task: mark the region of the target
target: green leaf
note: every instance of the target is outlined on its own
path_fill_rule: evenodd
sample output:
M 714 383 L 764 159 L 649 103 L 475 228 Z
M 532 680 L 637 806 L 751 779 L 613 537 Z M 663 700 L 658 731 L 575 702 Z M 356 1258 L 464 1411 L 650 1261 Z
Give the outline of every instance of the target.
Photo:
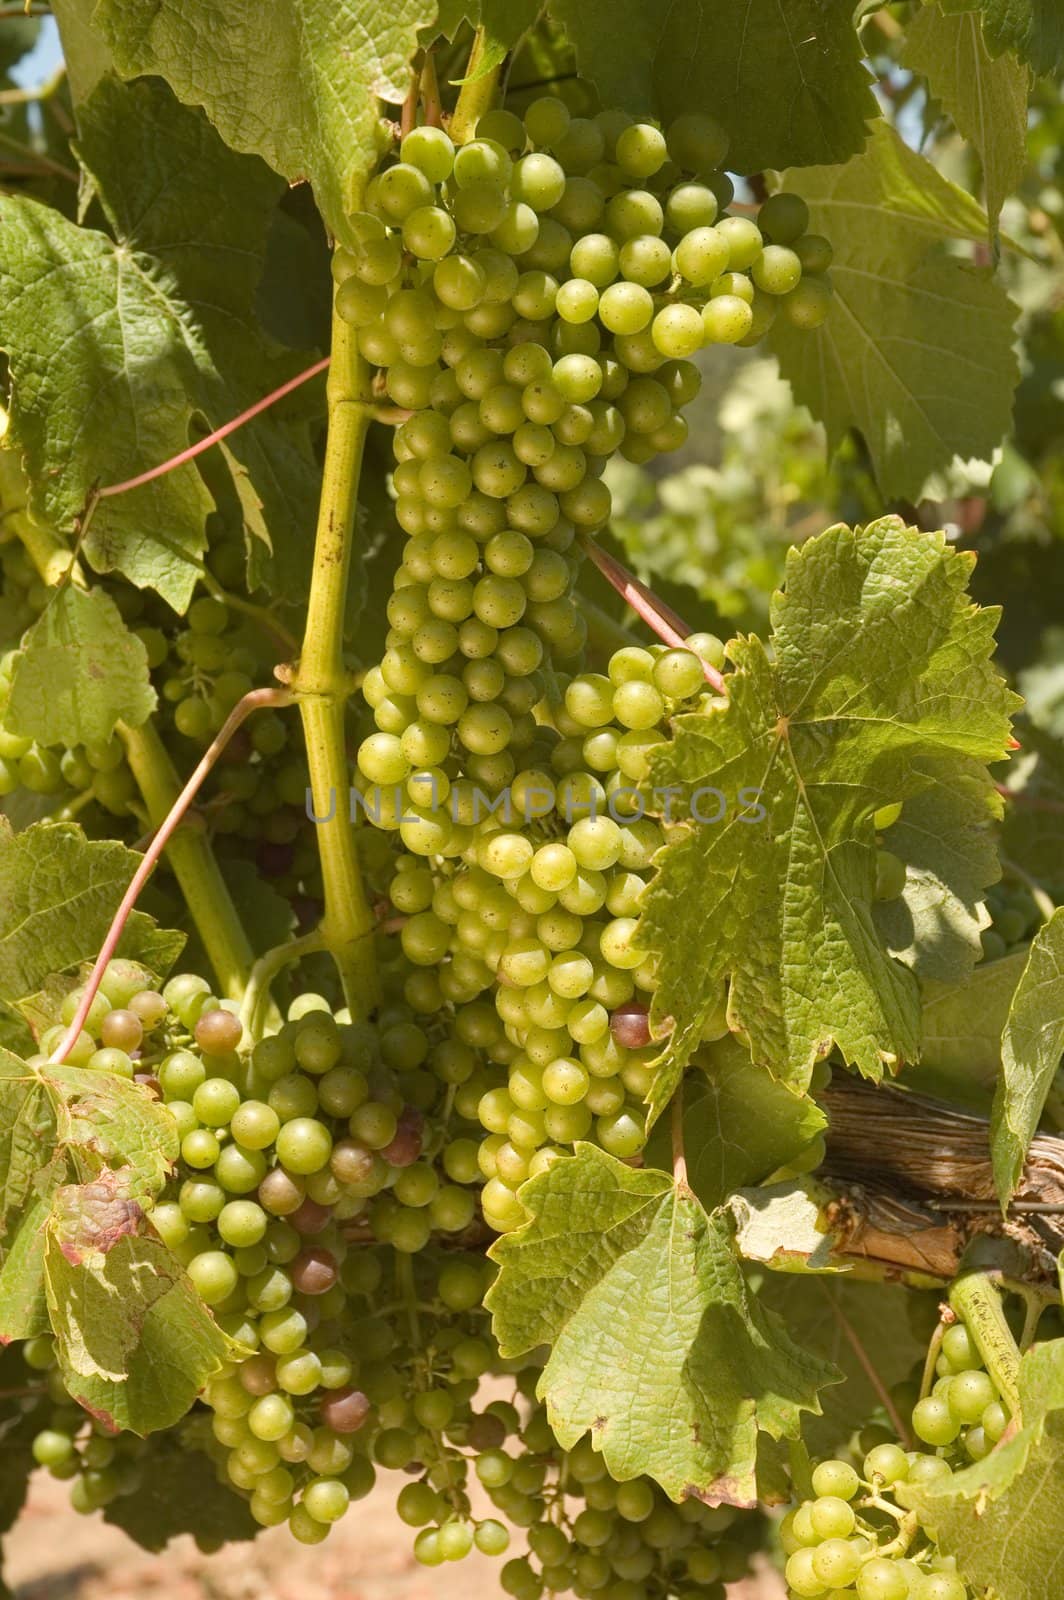
M 367 0 L 296 0 L 272 11 L 268 28 L 257 8 L 237 13 L 219 0 L 101 0 L 94 14 L 125 77 L 153 74 L 165 79 L 182 102 L 202 106 L 226 143 L 237 151 L 258 155 L 291 183 L 309 180 L 330 232 L 350 244 L 348 215 L 358 208 L 359 190 L 382 144 L 376 97 L 397 105 L 406 98 L 418 31 L 436 17 L 435 0 L 400 0 L 393 6 L 370 5 Z
M 11 442 L 24 452 L 31 482 L 31 509 L 39 521 L 63 531 L 73 526 L 96 484 L 119 484 L 185 450 L 194 418 L 220 426 L 305 364 L 289 352 L 279 356 L 258 332 L 253 306 L 271 218 L 282 186 L 260 162 L 228 152 L 202 116 L 182 108 L 159 82 L 128 87 L 105 77 L 79 112 L 80 156 L 117 238 L 77 226 L 52 209 L 15 197 L 0 198 L 0 291 L 5 297 L 4 347 L 8 352 L 12 379 Z M 154 587 L 175 609 L 184 610 L 197 580 L 211 498 L 195 465 L 187 463 L 141 487 L 97 502 L 85 527 L 82 550 L 97 571 L 119 570 L 135 584 Z M 246 505 L 246 521 L 263 531 L 262 509 L 282 550 L 294 551 L 307 541 L 315 474 L 305 433 L 273 417 L 248 424 L 231 437 L 226 458 Z M 289 557 L 283 587 L 299 592 L 299 562 Z M 151 164 L 127 159 L 132 147 L 153 149 Z
M 580 73 L 594 84 L 604 105 L 668 119 L 684 111 L 709 111 L 730 132 L 729 169 L 742 172 L 843 161 L 860 149 L 867 134 L 866 122 L 878 114 L 852 18 L 852 0 L 791 0 L 784 9 L 776 0 L 685 0 L 677 6 L 652 6 L 641 0 L 614 0 L 613 4 L 587 4 L 585 0 L 556 0 L 551 11 L 562 20 L 575 47 Z
M 906 1083 L 910 1089 L 968 1106 L 982 1114 L 988 1114 L 1001 1071 L 1001 1038 L 1015 990 L 1026 964 L 1027 952 L 1021 951 L 993 962 L 980 964 L 962 984 L 928 982 L 923 994 L 921 1059 L 917 1065 L 906 1069 Z
M 993 57 L 1011 49 L 1038 74 L 1052 73 L 1064 66 L 1064 16 L 1055 0 L 943 0 L 943 9 L 950 12 L 978 10 L 982 13 L 986 46 Z
M 96 956 L 123 893 L 141 858 L 116 841 L 89 841 L 75 824 L 39 823 L 16 835 L 5 818 L 0 817 L 0 991 L 10 1002 L 38 991 L 48 974 L 63 971 Z M 184 936 L 157 928 L 151 918 L 135 910 L 129 919 L 118 951 L 161 975 L 168 970 L 182 950 Z
M 184 108 L 160 81 L 124 85 L 110 77 L 102 82 L 79 115 L 78 159 L 89 174 L 120 246 L 151 253 L 150 269 L 177 288 L 186 344 L 197 369 L 193 398 L 211 428 L 225 423 L 311 364 L 314 352 L 283 351 L 260 329 L 257 299 L 283 184 L 258 160 L 229 151 L 201 113 Z M 242 506 L 253 584 L 266 584 L 296 604 L 308 587 L 320 475 L 305 420 L 322 412 L 322 378 L 237 429 L 218 450 Z M 139 141 L 156 151 L 155 163 L 129 162 L 122 153 Z
M 889 517 L 862 530 L 834 527 L 788 555 L 786 588 L 772 603 L 772 659 L 755 637 L 732 640 L 728 700 L 707 712 L 675 719 L 673 741 L 655 751 L 650 780 L 660 794 L 672 790 L 688 803 L 707 787 L 725 794 L 729 810 L 721 823 L 683 827 L 666 847 L 644 903 L 639 942 L 659 957 L 655 1017 L 674 1021 L 650 1099 L 653 1116 L 665 1106 L 729 975 L 729 1025 L 748 1040 L 754 1060 L 795 1089 L 805 1090 L 815 1063 L 833 1044 L 869 1078 L 918 1053 L 919 999 L 916 979 L 884 950 L 874 926 L 875 810 L 941 783 L 950 763 L 967 783 L 981 763 L 1001 759 L 1008 737 L 1008 715 L 1015 701 L 990 663 L 996 612 L 974 608 L 964 593 L 972 558 L 951 549 L 941 534 L 917 532 Z
M 69 583 L 53 592 L 46 607 L 24 639 L 16 660 L 11 689 L 3 716 L 7 729 L 34 738 L 39 744 L 71 746 L 110 739 L 118 720 L 137 728 L 155 709 L 156 697 L 149 680 L 146 648 L 125 624 L 113 600 L 100 589 L 87 592 Z
M 785 1273 L 840 1272 L 848 1269 L 831 1259 L 836 1240 L 825 1219 L 825 1203 L 830 1197 L 808 1180 L 790 1180 L 781 1183 L 738 1191 L 730 1197 L 729 1208 L 734 1219 L 736 1247 L 743 1258 Z
M 990 921 L 983 902 L 986 886 L 999 876 L 995 826 L 1004 808 L 1000 796 L 986 785 L 984 769 L 977 763 L 946 759 L 937 772 L 933 762 L 924 764 L 929 786 L 906 803 L 901 816 L 883 837 L 884 848 L 898 855 L 908 868 L 904 892 L 898 899 L 874 904 L 874 922 L 888 950 L 922 979 L 961 982 L 981 956 L 980 932 Z
M 42 1163 L 42 1151 L 50 1150 L 55 1140 L 55 1117 L 42 1080 L 22 1061 L 4 1048 L 0 1053 L 0 1242 L 5 1238 L 12 1222 L 32 1192 L 34 1179 Z
M 943 1553 L 957 1556 L 966 1581 L 980 1592 L 992 1592 L 998 1600 L 1056 1600 L 1059 1595 L 1060 1526 L 1064 1508 L 1064 1340 L 1058 1339 L 1033 1347 L 1021 1360 L 1019 1379 L 1023 1426 L 1014 1437 L 997 1445 L 984 1460 L 952 1475 L 943 1485 L 919 1489 L 899 1485 L 898 1501 L 913 1507 Z
M 1036 881 L 1056 891 L 1055 899 L 1064 898 L 1064 743 L 1030 724 L 1026 724 L 1018 731 L 1023 750 L 1012 757 L 1006 780 L 1013 801 L 1006 807 L 1001 846 L 1002 855 L 1025 871 Z
M 1005 1208 L 1019 1186 L 1029 1143 L 1037 1129 L 1047 1096 L 1064 1050 L 1064 906 L 1039 931 L 1031 944 L 1027 963 L 1012 1000 L 1002 1040 L 1002 1072 L 994 1102 L 991 1127 L 991 1148 L 996 1190 Z
M 797 1096 L 752 1063 L 747 1049 L 730 1036 L 701 1049 L 695 1061 L 696 1069 L 684 1081 L 683 1131 L 689 1183 L 707 1211 L 723 1203 L 736 1190 L 761 1181 L 794 1158 L 828 1125 L 822 1109 L 808 1096 Z M 668 1167 L 671 1163 L 670 1134 L 661 1122 L 653 1131 L 644 1156 L 649 1166 Z
M 934 1324 L 935 1294 L 918 1295 L 902 1286 L 858 1282 L 843 1276 L 817 1274 L 801 1276 L 767 1273 L 759 1285 L 759 1300 L 783 1319 L 791 1337 L 816 1356 L 838 1368 L 846 1379 L 822 1391 L 822 1414 L 804 1419 L 803 1439 L 814 1457 L 832 1456 L 846 1447 L 855 1429 L 864 1427 L 882 1403 L 869 1378 L 866 1361 L 887 1390 L 908 1378 L 915 1363 L 923 1358 L 928 1340 L 922 1331 L 914 1332 L 906 1312 L 926 1301 Z
M 979 206 L 883 124 L 876 127 L 864 153 L 842 166 L 785 174 L 784 186 L 802 195 L 810 207 L 812 229 L 829 237 L 835 252 L 831 275 L 835 293 L 826 322 L 813 332 L 794 329 L 779 318 L 769 338 L 796 396 L 825 425 L 832 448 L 855 426 L 864 435 L 884 494 L 918 500 L 929 475 L 948 467 L 955 456 L 989 458 L 1008 429 L 1018 368 L 1012 344 L 1016 308 L 992 277 L 946 252 L 947 241 L 984 239 L 988 221 Z
M 254 1538 L 260 1530 L 250 1515 L 247 1500 L 219 1479 L 204 1449 L 206 1438 L 201 1434 L 202 1422 L 191 1418 L 179 1428 L 153 1438 L 150 1465 L 136 1493 L 112 1500 L 103 1510 L 104 1521 L 119 1527 L 142 1548 L 158 1553 L 179 1534 L 192 1534 L 208 1544 L 229 1544 Z
M 112 57 L 99 31 L 92 27 L 91 16 L 96 0 L 55 0 L 50 9 L 58 22 L 63 58 L 73 101 L 76 107 L 86 100 L 102 77 L 113 70 Z
M 975 150 L 982 166 L 991 236 L 996 240 L 998 219 L 1004 199 L 1016 188 L 1025 169 L 1029 72 L 1013 55 L 1002 53 L 995 58 L 988 52 L 982 21 L 976 12 L 950 13 L 933 4 L 924 4 L 909 23 L 901 58 L 902 65 L 927 79 L 930 92 L 944 107 L 957 129 Z
M 833 1370 L 795 1347 L 776 1317 L 761 1311 L 743 1276 L 725 1217 L 707 1215 L 691 1191 L 662 1171 L 632 1169 L 593 1146 L 580 1143 L 574 1155 L 522 1187 L 520 1196 L 533 1218 L 523 1229 L 497 1240 L 490 1251 L 501 1270 L 487 1300 L 503 1357 L 517 1356 L 543 1343 L 552 1347 L 538 1389 L 558 1440 L 569 1449 L 586 1431 L 618 1481 L 648 1473 L 676 1500 L 693 1495 L 710 1503 L 752 1504 L 756 1498 L 755 1467 L 758 1428 L 775 1437 L 796 1436 L 802 1410 L 818 1410 L 817 1387 L 834 1380 Z
M 96 1215 L 83 1204 L 84 1187 L 59 1192 L 59 1210 L 48 1235 L 45 1253 L 46 1287 L 58 1357 L 65 1384 L 73 1397 L 110 1430 L 146 1434 L 172 1425 L 186 1413 L 201 1389 L 228 1357 L 229 1344 L 170 1251 L 153 1234 L 136 1232 L 114 1213 L 125 1205 L 119 1198 L 96 1197 L 99 1211 Z M 100 1242 L 92 1221 L 101 1221 L 107 1245 L 82 1252 L 82 1247 Z

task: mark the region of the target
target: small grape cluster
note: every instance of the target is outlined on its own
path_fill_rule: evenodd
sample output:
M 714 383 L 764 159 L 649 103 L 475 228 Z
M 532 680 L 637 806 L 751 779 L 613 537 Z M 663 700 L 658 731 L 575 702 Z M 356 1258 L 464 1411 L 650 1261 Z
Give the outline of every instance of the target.
M 986 905 L 992 923 L 981 933 L 982 957 L 983 961 L 994 961 L 1023 949 L 1036 934 L 1042 921 L 1042 916 L 1029 890 L 1025 885 L 1010 878 L 992 886 L 987 892 Z
M 958 1321 L 944 1329 L 936 1365 L 936 1379 L 931 1393 L 917 1400 L 912 1409 L 912 1431 L 930 1450 L 906 1450 L 897 1442 L 884 1438 L 865 1453 L 861 1470 L 842 1458 L 821 1462 L 811 1475 L 814 1498 L 803 1502 L 783 1520 L 780 1533 L 787 1559 L 786 1576 L 791 1595 L 803 1600 L 856 1594 L 857 1600 L 970 1600 L 971 1593 L 952 1556 L 942 1555 L 920 1528 L 914 1512 L 905 1510 L 905 1488 L 941 1486 L 955 1471 L 985 1457 L 1005 1432 L 1009 1416 L 966 1325 Z
M 112 738 L 60 750 L 44 745 L 0 726 L 0 799 L 21 789 L 40 796 L 59 796 L 69 791 L 81 794 L 87 793 L 108 812 L 117 816 L 126 814 L 137 791 L 134 781 L 126 766 L 124 752 L 120 740 Z M 0 658 L 0 725 L 9 696 L 17 652 L 9 651 Z
M 45 1387 L 41 1405 L 48 1408 L 48 1423 L 35 1436 L 31 1446 L 34 1461 L 55 1478 L 70 1483 L 71 1504 L 77 1512 L 88 1514 L 139 1490 L 143 1481 L 144 1459 L 149 1449 L 148 1442 L 130 1433 L 111 1434 L 102 1422 L 91 1419 L 71 1400 L 57 1365 L 52 1338 L 42 1335 L 25 1341 L 21 1347 L 22 1357 L 33 1373 L 43 1376 Z

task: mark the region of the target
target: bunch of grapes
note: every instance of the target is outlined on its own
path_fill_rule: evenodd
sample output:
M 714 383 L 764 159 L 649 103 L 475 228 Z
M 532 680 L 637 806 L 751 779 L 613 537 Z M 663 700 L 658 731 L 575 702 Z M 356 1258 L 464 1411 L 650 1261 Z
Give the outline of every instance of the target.
M 697 637 L 689 650 L 619 650 L 604 674 L 559 672 L 582 654 L 587 627 L 573 590 L 583 542 L 607 521 L 612 503 L 601 473 L 616 452 L 641 463 L 684 442 L 683 408 L 698 392 L 699 372 L 688 358 L 708 343 L 756 341 L 779 310 L 810 327 L 827 312 L 827 242 L 807 235 L 806 207 L 796 196 L 775 195 L 753 220 L 724 213 L 733 191 L 721 169 L 727 141 L 709 117 L 684 116 L 663 132 L 612 112 L 581 120 L 550 96 L 532 103 L 524 118 L 491 111 L 459 150 L 440 128 L 418 127 L 368 187 L 357 249 L 336 253 L 337 305 L 390 400 L 412 413 L 394 433 L 396 516 L 408 536 L 388 607 L 387 652 L 362 685 L 377 728 L 358 748 L 360 805 L 403 849 L 389 895 L 403 918 L 402 948 L 419 973 L 407 990 L 417 1011 L 456 1007 L 456 1024 L 488 1057 L 476 1113 L 488 1134 L 479 1151 L 485 1220 L 501 1231 L 525 1220 L 515 1189 L 582 1137 L 625 1159 L 642 1149 L 653 969 L 634 941 L 640 898 L 664 831 L 644 785 L 650 748 L 665 739 L 672 715 L 704 704 L 706 670 L 724 659 L 718 639 Z M 502 1025 L 484 1018 L 486 993 Z
M 988 889 L 986 904 L 992 923 L 981 933 L 982 957 L 985 961 L 997 960 L 1025 948 L 1037 932 L 1043 918 L 1027 886 L 1012 879 L 1006 879 Z
M 148 1441 L 129 1433 L 114 1434 L 73 1402 L 64 1385 L 50 1336 L 39 1336 L 26 1341 L 21 1347 L 23 1359 L 32 1372 L 43 1376 L 44 1388 L 39 1409 L 48 1409 L 47 1423 L 34 1437 L 31 1448 L 34 1461 L 57 1479 L 70 1483 L 70 1501 L 75 1510 L 86 1515 L 139 1490 L 143 1481 L 144 1459 L 150 1448 Z
M 780 1534 L 787 1557 L 786 1576 L 791 1595 L 803 1600 L 856 1594 L 857 1600 L 970 1600 L 971 1591 L 958 1570 L 955 1557 L 941 1555 L 906 1506 L 906 1487 L 942 1486 L 954 1472 L 984 1458 L 1005 1432 L 1010 1416 L 965 1324 L 957 1321 L 943 1331 L 932 1393 L 916 1400 L 911 1412 L 912 1432 L 928 1449 L 907 1450 L 895 1440 L 882 1439 L 864 1454 L 861 1469 L 843 1459 L 824 1460 L 812 1472 L 813 1499 L 805 1501 L 784 1519 Z

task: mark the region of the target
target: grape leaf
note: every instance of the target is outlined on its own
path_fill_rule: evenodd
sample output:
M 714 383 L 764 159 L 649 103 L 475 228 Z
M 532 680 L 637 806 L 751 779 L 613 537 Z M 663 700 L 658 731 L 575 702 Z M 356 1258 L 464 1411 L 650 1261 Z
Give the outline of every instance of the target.
M 1001 1042 L 1002 1070 L 994 1100 L 991 1127 L 991 1149 L 996 1189 L 1004 1208 L 1020 1183 L 1029 1143 L 1037 1129 L 1048 1092 L 1064 1051 L 1064 906 L 1039 931 L 1031 944 L 1027 963 L 1013 997 Z
M 737 1249 L 744 1259 L 765 1264 L 775 1271 L 787 1273 L 840 1272 L 848 1269 L 831 1259 L 836 1240 L 825 1220 L 825 1204 L 830 1198 L 827 1191 L 819 1189 L 809 1181 L 789 1180 L 759 1188 L 739 1190 L 730 1197 L 729 1208 L 735 1221 Z
M 683 1130 L 689 1183 L 706 1210 L 712 1210 L 736 1190 L 765 1179 L 804 1149 L 828 1125 L 824 1112 L 811 1098 L 795 1095 L 753 1064 L 748 1051 L 735 1038 L 729 1037 L 702 1048 L 695 1059 L 697 1068 L 684 1083 Z M 670 1138 L 664 1123 L 654 1129 L 645 1154 L 648 1166 L 668 1167 L 671 1163 Z
M 918 1064 L 906 1070 L 906 1083 L 912 1090 L 957 1102 L 983 1114 L 988 1114 L 1001 1071 L 1001 1037 L 1015 989 L 1026 964 L 1026 951 L 1021 951 L 996 961 L 979 965 L 962 984 L 929 982 L 923 991 L 921 1056 Z
M 984 1460 L 953 1474 L 944 1484 L 917 1489 L 906 1484 L 898 1487 L 898 1501 L 913 1508 L 943 1553 L 957 1556 L 966 1582 L 1003 1600 L 1056 1600 L 1060 1592 L 1060 1526 L 1064 1508 L 1064 1340 L 1058 1339 L 1033 1347 L 1021 1360 L 1019 1378 L 1023 1425 L 1017 1435 L 998 1444 Z
M 874 923 L 890 954 L 910 968 L 920 979 L 961 982 L 981 956 L 980 932 L 990 921 L 983 902 L 986 886 L 999 876 L 994 825 L 1004 809 L 1000 796 L 987 786 L 981 766 L 955 758 L 939 763 L 934 758 L 922 764 L 928 787 L 905 803 L 900 819 L 883 835 L 883 846 L 904 861 L 907 871 L 904 893 L 895 900 L 876 902 L 873 909 Z
M 511 1358 L 545 1343 L 552 1347 L 538 1389 L 558 1440 L 568 1449 L 587 1431 L 616 1480 L 648 1473 L 675 1501 L 693 1495 L 709 1503 L 754 1504 L 755 1464 L 758 1428 L 775 1437 L 797 1435 L 802 1410 L 818 1411 L 817 1388 L 834 1380 L 833 1370 L 792 1344 L 778 1318 L 761 1310 L 743 1278 L 726 1217 L 706 1213 L 691 1191 L 663 1171 L 634 1169 L 583 1142 L 574 1155 L 521 1187 L 521 1198 L 533 1218 L 525 1227 L 496 1241 L 490 1252 L 501 1270 L 487 1300 L 502 1355 Z
M 909 70 L 926 78 L 931 92 L 978 155 L 982 167 L 991 237 L 996 242 L 998 219 L 1003 201 L 1018 185 L 1026 163 L 1027 108 L 1030 74 L 1010 53 L 992 57 L 987 48 L 982 21 L 976 12 L 951 13 L 932 3 L 923 4 L 908 25 L 900 63 Z
M 17 197 L 0 198 L 0 289 L 6 298 L 3 340 L 12 371 L 11 440 L 25 455 L 31 483 L 31 509 L 40 521 L 64 531 L 79 517 L 95 484 L 123 482 L 186 448 L 195 416 L 220 425 L 304 364 L 289 351 L 278 357 L 258 333 L 253 308 L 269 222 L 282 186 L 260 162 L 227 151 L 203 117 L 180 106 L 160 83 L 129 88 L 105 77 L 79 112 L 80 154 L 117 236 L 78 227 L 56 211 Z M 144 486 L 98 502 L 85 526 L 82 550 L 97 571 L 119 570 L 135 584 L 154 587 L 177 610 L 185 609 L 197 578 L 211 498 L 195 465 L 187 463 Z M 241 428 L 228 445 L 237 488 L 265 507 L 275 536 L 294 548 L 305 543 L 315 481 L 307 439 L 273 416 Z M 154 150 L 153 163 L 129 162 L 125 153 L 133 145 Z
M 95 0 L 54 0 L 51 9 L 58 25 L 64 63 L 74 105 L 78 106 L 87 98 L 103 76 L 114 69 L 111 55 L 99 31 L 92 27 L 91 18 Z
M 61 1189 L 45 1249 L 45 1282 L 60 1369 L 70 1394 L 110 1430 L 145 1434 L 172 1425 L 185 1414 L 202 1388 L 228 1357 L 229 1344 L 173 1255 L 155 1234 L 122 1230 L 105 1251 L 91 1251 L 82 1259 L 72 1259 L 69 1229 L 75 1224 L 69 1208 L 74 1204 L 81 1229 L 85 1226 L 84 1206 Z
M 604 105 L 668 119 L 684 111 L 710 112 L 730 134 L 729 169 L 744 172 L 845 160 L 863 146 L 869 120 L 879 114 L 852 20 L 852 0 L 738 0 L 713 5 L 705 0 L 655 7 L 638 0 L 616 0 L 611 6 L 589 5 L 582 0 L 556 0 L 552 10 L 564 23 L 576 51 L 580 73 L 594 84 Z
M 902 1286 L 859 1282 L 844 1276 L 815 1274 L 803 1276 L 766 1273 L 757 1291 L 761 1303 L 784 1319 L 790 1336 L 821 1359 L 841 1369 L 845 1381 L 826 1387 L 822 1393 L 822 1413 L 803 1420 L 803 1439 L 815 1457 L 832 1456 L 845 1446 L 854 1430 L 865 1425 L 881 1403 L 858 1351 L 862 1353 L 884 1387 L 889 1388 L 908 1378 L 915 1363 L 923 1359 L 928 1339 L 910 1327 L 907 1315 L 922 1299 L 932 1311 L 932 1327 L 937 1297 L 932 1293 L 921 1297 Z
M 1002 854 L 1040 883 L 1056 891 L 1054 899 L 1064 898 L 1064 745 L 1045 731 L 1026 723 L 1018 733 L 1023 748 L 1011 761 L 1006 781 L 1014 800 L 1006 809 L 1001 845 Z
M 347 218 L 357 208 L 360 187 L 379 151 L 381 136 L 376 98 L 398 105 L 407 95 L 418 30 L 436 17 L 435 0 L 401 0 L 386 8 L 360 0 L 296 0 L 272 11 L 266 27 L 258 8 L 236 13 L 221 0 L 101 0 L 94 14 L 125 77 L 153 74 L 165 78 L 181 101 L 202 106 L 226 143 L 238 151 L 258 155 L 291 183 L 309 181 L 329 230 L 342 241 L 353 243 Z
M 650 1096 L 652 1117 L 666 1105 L 717 998 L 721 978 L 730 974 L 729 1025 L 748 1039 L 754 1060 L 798 1091 L 807 1087 L 814 1064 L 835 1043 L 849 1062 L 870 1078 L 919 1051 L 919 999 L 916 978 L 883 950 L 871 916 L 876 856 L 871 814 L 882 805 L 921 793 L 951 758 L 967 780 L 974 764 L 1002 759 L 1014 697 L 990 664 L 997 613 L 972 607 L 964 593 L 972 558 L 951 549 L 941 534 L 921 533 L 889 517 L 861 530 L 835 527 L 788 554 L 786 589 L 772 601 L 772 658 L 753 636 L 730 642 L 729 699 L 704 713 L 676 718 L 673 741 L 654 751 L 650 780 L 659 794 L 678 793 L 688 802 L 708 785 L 732 800 L 726 818 L 713 825 L 686 826 L 668 843 L 644 902 L 639 942 L 659 958 L 654 1017 L 674 1022 Z M 746 803 L 757 793 L 761 822 Z
M 47 1327 L 43 1295 L 46 1225 L 52 1225 L 60 1191 L 70 1217 L 83 1204 L 88 1220 L 102 1212 L 132 1228 L 141 1215 L 141 1206 L 160 1191 L 178 1157 L 179 1143 L 173 1119 L 145 1088 L 113 1075 L 54 1065 L 33 1068 L 5 1051 L 0 1053 L 0 1109 L 4 1133 L 0 1141 L 0 1254 L 4 1260 L 0 1278 L 0 1339 L 27 1337 Z M 107 1212 L 108 1188 L 118 1182 L 112 1164 L 122 1165 L 121 1189 Z M 83 1179 L 83 1187 L 69 1184 L 74 1175 Z
M 22 641 L 4 714 L 5 728 L 34 738 L 39 744 L 72 746 L 109 739 L 118 720 L 135 727 L 143 723 L 156 707 L 156 696 L 150 684 L 145 646 L 126 626 L 113 600 L 101 590 L 86 591 L 67 583 L 52 593 L 44 610 Z
M 425 38 L 442 36 L 453 42 L 463 22 L 483 29 L 483 48 L 477 71 L 468 78 L 457 81 L 476 81 L 497 66 L 526 31 L 534 25 L 542 8 L 540 0 L 442 0 L 435 21 L 425 32 Z
M 976 10 L 982 12 L 985 41 L 991 56 L 997 56 L 1010 49 L 1039 74 L 1053 73 L 1064 66 L 1064 14 L 1055 0 L 942 0 L 943 9 L 949 13 Z
M 60 972 L 95 957 L 123 893 L 141 858 L 116 841 L 89 841 L 75 824 L 38 823 L 16 835 L 5 818 L 0 817 L 0 991 L 9 1002 L 34 993 L 50 973 Z M 119 947 L 119 954 L 141 962 L 153 972 L 164 975 L 179 955 L 184 943 L 183 935 L 157 928 L 149 916 L 136 911 L 130 916 Z
M 178 1429 L 153 1438 L 151 1464 L 135 1494 L 117 1497 L 103 1509 L 103 1520 L 120 1528 L 143 1549 L 159 1553 L 171 1540 L 187 1532 L 208 1543 L 229 1543 L 253 1539 L 260 1530 L 251 1517 L 247 1500 L 219 1479 L 203 1448 L 207 1442 L 199 1428 L 207 1419 L 191 1418 Z
M 92 179 L 112 229 L 122 244 L 149 253 L 161 272 L 176 283 L 196 330 L 186 341 L 197 365 L 197 401 L 212 427 L 227 421 L 311 364 L 312 353 L 281 350 L 260 331 L 257 301 L 281 184 L 260 161 L 228 151 L 202 114 L 182 106 L 158 80 L 127 86 L 110 77 L 101 83 L 79 115 L 78 157 Z M 254 582 L 266 584 L 294 604 L 307 592 L 320 477 L 305 419 L 318 417 L 323 399 L 320 383 L 307 386 L 232 433 L 218 450 L 242 506 Z M 165 152 L 163 169 L 124 159 L 123 153 L 133 141 L 146 141 L 155 152 Z M 224 208 L 215 203 L 218 193 L 228 196 Z
M 864 435 L 884 494 L 918 500 L 929 475 L 947 467 L 955 456 L 989 458 L 1008 429 L 1018 367 L 1012 344 L 1016 308 L 992 277 L 947 253 L 947 241 L 985 238 L 987 218 L 972 198 L 943 178 L 929 162 L 908 148 L 890 126 L 878 124 L 863 153 L 842 166 L 785 174 L 784 186 L 802 195 L 810 207 L 812 229 L 829 237 L 834 249 L 832 305 L 824 325 L 811 332 L 794 328 L 779 318 L 768 336 L 796 396 L 824 424 L 833 448 L 853 426 Z

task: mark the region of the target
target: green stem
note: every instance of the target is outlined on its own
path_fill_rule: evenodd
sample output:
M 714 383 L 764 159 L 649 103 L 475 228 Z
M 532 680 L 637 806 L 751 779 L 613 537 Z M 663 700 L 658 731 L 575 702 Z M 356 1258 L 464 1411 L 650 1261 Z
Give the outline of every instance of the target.
M 350 776 L 345 741 L 345 704 L 352 687 L 341 649 L 356 516 L 358 484 L 365 439 L 373 414 L 366 365 L 358 354 L 354 328 L 333 314 L 332 359 L 327 383 L 328 431 L 312 578 L 301 658 L 293 685 L 302 715 L 315 817 L 324 884 L 325 908 L 320 932 L 339 970 L 346 1002 L 354 1019 L 366 1016 L 377 1002 L 378 988 L 373 941 L 374 922 L 361 877 L 349 813 Z
M 255 959 L 253 951 L 205 834 L 191 825 L 176 830 L 165 851 L 215 974 L 220 997 L 240 999 Z M 153 827 L 166 820 L 181 790 L 180 780 L 153 722 L 134 730 L 118 724 L 129 765 L 144 799 Z
M 459 98 L 449 124 L 449 134 L 456 144 L 468 143 L 474 136 L 477 122 L 491 107 L 494 100 L 500 71 L 503 63 L 501 59 L 485 72 L 481 67 L 488 48 L 484 27 L 477 27 Z
M 927 1351 L 922 1376 L 919 1398 L 924 1399 L 930 1394 L 933 1387 L 936 1375 L 936 1367 L 947 1325 L 944 1321 L 940 1320 L 933 1333 Z
M 244 992 L 241 1009 L 241 1017 L 246 1031 L 252 1039 L 259 1037 L 261 1019 L 260 1014 L 268 998 L 271 984 L 284 968 L 301 960 L 304 956 L 321 950 L 324 946 L 320 930 L 313 931 L 269 950 L 255 961 Z
M 989 1373 L 1014 1417 L 1019 1418 L 1021 1409 L 1018 1382 L 1020 1354 L 1006 1319 L 1000 1295 L 994 1283 L 985 1274 L 973 1272 L 960 1277 L 951 1288 L 949 1297 L 952 1308 L 963 1320 L 976 1345 Z

